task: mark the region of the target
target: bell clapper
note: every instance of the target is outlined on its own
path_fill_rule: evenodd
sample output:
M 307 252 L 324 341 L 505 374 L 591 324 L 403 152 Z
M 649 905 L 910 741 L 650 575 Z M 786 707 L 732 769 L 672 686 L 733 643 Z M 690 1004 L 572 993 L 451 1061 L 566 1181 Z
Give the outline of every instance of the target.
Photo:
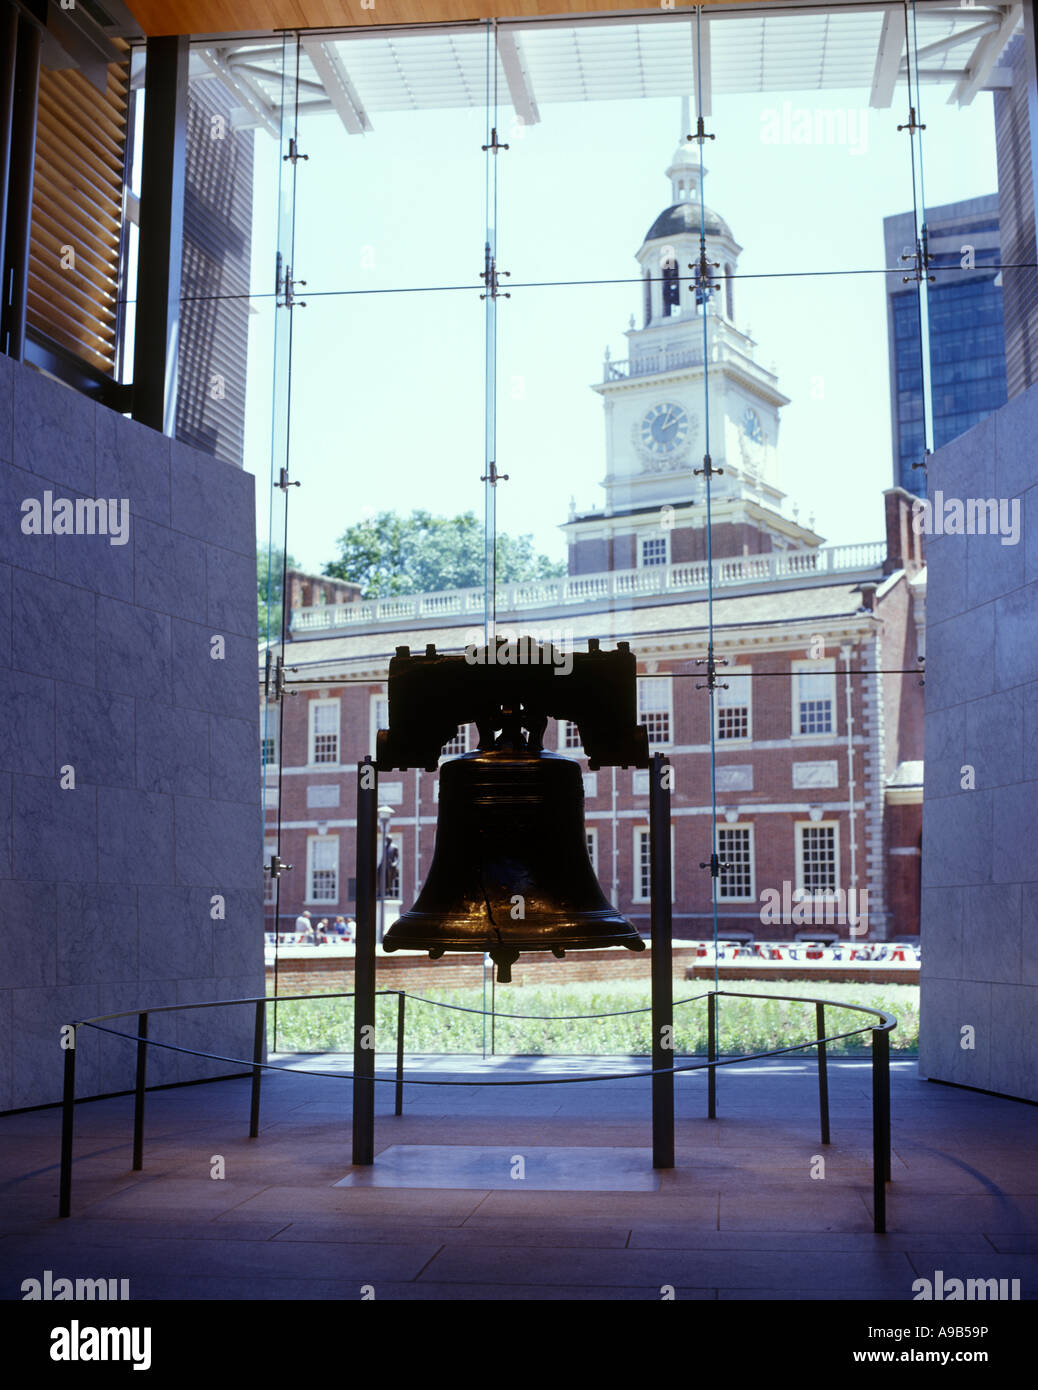
M 519 950 L 511 950 L 503 949 L 493 949 L 488 952 L 497 967 L 497 983 L 511 983 L 511 966 L 519 959 Z

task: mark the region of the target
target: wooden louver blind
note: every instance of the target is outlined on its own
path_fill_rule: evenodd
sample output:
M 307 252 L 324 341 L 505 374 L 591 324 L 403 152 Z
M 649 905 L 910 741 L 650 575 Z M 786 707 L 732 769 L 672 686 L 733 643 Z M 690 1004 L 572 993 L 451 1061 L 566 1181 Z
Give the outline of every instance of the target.
M 27 324 L 74 353 L 78 357 L 108 375 L 115 371 L 117 350 L 119 265 L 122 238 L 124 170 L 127 134 L 128 65 L 110 64 L 105 94 L 78 72 L 41 70 L 40 77 L 27 313 Z

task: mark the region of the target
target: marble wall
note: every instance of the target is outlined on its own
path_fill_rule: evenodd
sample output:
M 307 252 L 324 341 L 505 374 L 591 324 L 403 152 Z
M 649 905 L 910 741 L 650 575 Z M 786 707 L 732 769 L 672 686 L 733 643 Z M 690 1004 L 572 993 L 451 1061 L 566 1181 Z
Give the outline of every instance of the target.
M 1034 387 L 933 455 L 928 466 L 928 497 L 942 518 L 944 534 L 927 535 L 927 625 L 925 785 L 922 858 L 922 983 L 920 1069 L 924 1076 L 1038 1101 L 1038 718 L 1038 387 Z M 993 499 L 1000 508 L 995 532 L 949 533 L 958 500 Z
M 57 1100 L 63 1071 L 59 1027 L 73 1019 L 124 1009 L 264 994 L 262 938 L 262 843 L 257 719 L 254 479 L 244 471 L 181 446 L 0 355 L 0 1110 Z M 164 1041 L 234 1056 L 252 1055 L 252 1010 L 242 1008 L 153 1016 L 150 1035 Z M 25 533 L 32 520 L 23 504 L 35 498 L 47 514 L 47 493 L 60 516 L 59 499 L 127 499 L 126 543 L 112 544 L 112 535 Z M 76 1071 L 80 1095 L 132 1086 L 134 1045 L 82 1029 Z M 186 1080 L 234 1069 L 152 1048 L 149 1081 Z

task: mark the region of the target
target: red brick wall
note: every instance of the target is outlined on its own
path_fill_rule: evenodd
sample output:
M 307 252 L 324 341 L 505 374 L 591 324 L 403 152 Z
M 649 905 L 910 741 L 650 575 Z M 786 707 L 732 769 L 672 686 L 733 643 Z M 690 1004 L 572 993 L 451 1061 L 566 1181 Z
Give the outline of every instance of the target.
M 573 951 L 562 961 L 547 953 L 525 953 L 512 968 L 512 985 L 553 985 L 603 981 L 644 980 L 648 991 L 651 955 L 649 951 L 638 953 L 625 950 Z M 401 988 L 416 994 L 433 989 L 479 988 L 483 981 L 482 955 L 457 953 L 434 961 L 414 954 L 377 957 L 377 989 Z M 292 958 L 278 964 L 277 987 L 279 995 L 347 991 L 352 990 L 354 958 L 320 957 L 319 949 L 311 958 Z M 683 980 L 695 952 L 677 949 L 674 954 L 673 980 Z M 268 990 L 273 993 L 274 971 L 267 967 Z
M 497 1000 L 511 987 L 558 985 L 592 982 L 606 984 L 634 980 L 643 981 L 649 995 L 651 953 L 608 950 L 572 952 L 564 961 L 543 953 L 527 953 L 512 967 L 512 986 L 497 985 Z M 483 981 L 482 957 L 456 954 L 435 961 L 413 955 L 377 958 L 376 989 L 402 989 L 416 996 L 431 990 L 481 988 Z M 278 996 L 347 992 L 353 990 L 353 958 L 321 958 L 316 953 L 313 958 L 281 961 L 277 975 Z M 773 977 L 770 973 L 764 978 L 822 983 L 826 980 L 851 979 L 860 983 L 918 983 L 918 971 L 889 972 L 882 969 L 827 970 L 823 978 L 818 972 L 789 965 Z M 710 980 L 713 976 L 713 965 L 696 964 L 695 951 L 678 949 L 674 951 L 673 978 L 677 998 L 686 980 Z M 719 965 L 720 979 L 762 979 L 759 966 Z M 267 967 L 267 990 L 272 995 L 275 989 L 274 970 Z
M 739 807 L 742 822 L 754 825 L 756 902 L 720 904 L 721 926 L 753 931 L 760 940 L 789 937 L 789 926 L 765 927 L 760 920 L 760 892 L 796 879 L 795 824 L 807 821 L 810 803 L 847 800 L 846 722 L 843 665 L 836 646 L 825 653 L 837 657 L 835 732 L 830 743 L 790 744 L 792 721 L 791 660 L 807 656 L 809 651 L 755 651 L 750 658 L 722 632 L 718 639 L 718 656 L 732 655 L 764 676 L 753 684 L 752 746 L 718 744 L 717 766 L 751 764 L 754 790 L 718 793 L 720 825 L 726 808 Z M 287 769 L 282 785 L 282 859 L 296 867 L 282 878 L 280 907 L 283 930 L 304 906 L 308 838 L 323 820 L 340 843 L 340 889 L 338 903 L 309 905 L 315 917 L 353 911 L 347 883 L 354 874 L 355 763 L 370 750 L 370 698 L 385 688 L 375 683 L 319 688 L 286 701 L 283 758 Z M 710 875 L 698 865 L 711 857 L 710 817 L 699 812 L 710 802 L 709 753 L 683 750 L 709 741 L 709 705 L 701 668 L 691 659 L 659 662 L 658 674 L 675 673 L 673 709 L 674 765 L 675 936 L 695 938 L 711 933 Z M 614 904 L 642 928 L 647 924 L 648 904 L 634 900 L 634 829 L 648 825 L 648 796 L 634 794 L 631 770 L 616 769 L 615 818 L 611 768 L 598 771 L 598 794 L 586 800 L 587 825 L 598 830 L 598 876 L 608 898 L 613 896 L 613 833 L 619 885 Z M 408 772 L 383 773 L 382 782 L 402 783 L 404 797 L 392 829 L 401 847 L 402 892 L 405 910 L 412 904 L 431 864 L 436 821 L 435 774 Z M 306 769 L 309 702 L 335 695 L 341 699 L 341 769 Z M 885 696 L 888 738 L 897 745 L 888 758 L 921 757 L 922 692 L 914 675 L 904 679 L 901 700 Z M 893 896 L 891 935 L 917 931 L 918 860 L 898 864 L 888 859 Z M 892 656 L 914 657 L 914 626 L 908 619 L 904 583 L 880 606 Z M 838 784 L 834 789 L 793 789 L 792 764 L 802 761 L 836 761 Z M 856 745 L 854 755 L 859 888 L 865 887 L 864 745 Z M 850 836 L 847 812 L 824 812 L 839 823 L 840 886 L 850 886 Z M 338 808 L 308 808 L 306 788 L 315 784 L 339 786 Z M 866 736 L 862 680 L 854 679 L 851 688 L 856 735 Z M 422 821 L 417 863 L 414 825 L 399 822 L 414 818 L 417 780 Z M 852 651 L 852 667 L 869 666 L 861 647 Z M 779 804 L 796 806 L 796 811 L 766 812 L 759 808 Z M 548 746 L 554 748 L 558 730 L 550 724 Z M 268 839 L 272 834 L 274 811 L 267 811 Z M 787 746 L 760 747 L 763 741 Z

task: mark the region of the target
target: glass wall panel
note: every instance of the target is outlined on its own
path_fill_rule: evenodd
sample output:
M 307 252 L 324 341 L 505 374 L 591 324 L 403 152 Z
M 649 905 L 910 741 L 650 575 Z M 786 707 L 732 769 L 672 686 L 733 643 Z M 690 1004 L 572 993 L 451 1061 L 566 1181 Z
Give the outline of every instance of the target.
M 801 937 L 836 935 L 850 953 L 918 931 L 922 711 L 920 559 L 911 501 L 925 491 L 924 456 L 998 406 L 1008 386 L 1001 291 L 994 108 L 1007 81 L 969 12 L 921 5 L 803 12 L 715 6 L 689 13 L 286 36 L 283 48 L 210 56 L 209 67 L 273 133 L 256 134 L 246 463 L 257 471 L 265 446 L 277 462 L 260 530 L 296 564 L 284 601 L 291 700 L 277 703 L 281 784 L 282 919 L 348 917 L 355 903 L 353 768 L 384 724 L 387 663 L 398 645 L 460 652 L 487 623 L 571 643 L 629 641 L 639 660 L 639 717 L 674 766 L 675 931 L 716 973 L 726 936 L 748 937 L 757 960 Z M 644 769 L 589 769 L 576 725 L 551 724 L 547 746 L 578 758 L 584 771 L 589 851 L 606 895 L 643 933 L 648 931 L 648 783 Z M 430 864 L 437 811 L 434 775 L 385 775 L 386 919 L 412 904 Z M 253 365 L 275 382 L 269 422 L 251 388 Z M 449 980 L 482 985 L 482 964 L 455 956 Z M 472 750 L 475 731 L 460 729 L 443 756 Z

